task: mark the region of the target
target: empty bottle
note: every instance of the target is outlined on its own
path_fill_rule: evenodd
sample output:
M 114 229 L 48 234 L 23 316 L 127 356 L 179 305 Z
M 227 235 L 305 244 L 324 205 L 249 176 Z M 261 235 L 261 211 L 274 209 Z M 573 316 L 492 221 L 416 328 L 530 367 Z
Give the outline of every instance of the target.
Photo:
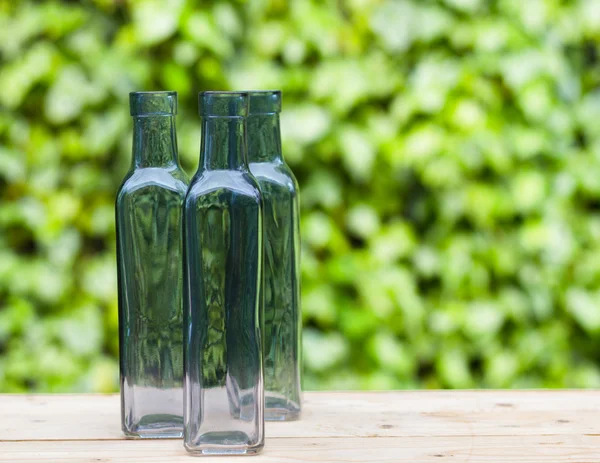
M 182 261 L 183 243 L 181 217 L 188 180 L 178 163 L 175 123 L 177 108 L 177 94 L 173 92 L 136 92 L 130 94 L 130 112 L 134 119 L 133 156 L 131 167 L 118 192 L 116 204 L 118 286 L 119 290 L 120 378 L 121 387 L 122 429 L 127 436 L 142 438 L 182 437 L 183 429 L 183 282 Z
M 184 444 L 188 452 L 200 454 L 254 454 L 260 452 L 264 444 L 264 400 L 259 310 L 262 251 L 261 199 L 259 189 L 247 166 L 246 118 L 248 106 L 247 93 L 230 92 L 204 92 L 199 95 L 199 107 L 202 120 L 202 133 L 199 168 L 191 183 L 186 197 L 184 211 L 185 339 Z
M 292 172 L 282 157 L 279 116 L 281 109 L 281 91 L 264 91 L 260 92 L 249 92 L 249 112 L 248 121 L 249 167 L 259 185 L 263 200 L 264 283 L 263 288 L 264 319 L 263 340 L 264 346 L 265 420 L 294 420 L 299 418 L 301 409 L 301 321 L 300 298 L 300 246 L 298 184 Z

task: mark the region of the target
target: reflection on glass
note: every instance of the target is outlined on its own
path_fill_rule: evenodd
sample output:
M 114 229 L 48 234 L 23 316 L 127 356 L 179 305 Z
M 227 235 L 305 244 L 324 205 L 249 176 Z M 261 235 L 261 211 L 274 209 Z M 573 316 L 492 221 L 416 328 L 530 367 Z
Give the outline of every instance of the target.
M 299 418 L 301 407 L 301 323 L 300 300 L 300 236 L 299 225 L 298 184 L 292 172 L 282 157 L 279 118 L 281 107 L 281 92 L 277 91 L 250 92 L 248 124 L 249 167 L 259 185 L 263 199 L 264 283 L 263 287 L 264 321 L 263 337 L 264 347 L 265 403 L 265 420 L 293 420 Z
M 130 107 L 134 122 L 133 157 L 132 165 L 119 190 L 116 203 L 117 245 L 117 257 L 119 292 L 120 369 L 121 375 L 122 427 L 126 436 L 144 438 L 181 437 L 183 428 L 183 281 L 181 261 L 183 249 L 181 219 L 183 203 L 188 181 L 178 162 L 175 127 L 176 95 L 173 91 L 130 94 Z
M 201 454 L 253 454 L 261 451 L 264 439 L 263 386 L 259 309 L 262 250 L 261 201 L 258 185 L 248 170 L 246 155 L 246 129 L 247 95 L 243 93 L 205 92 L 200 95 L 200 113 L 203 118 L 200 167 L 192 181 L 185 201 L 184 220 L 185 240 L 185 370 L 184 445 L 189 452 Z

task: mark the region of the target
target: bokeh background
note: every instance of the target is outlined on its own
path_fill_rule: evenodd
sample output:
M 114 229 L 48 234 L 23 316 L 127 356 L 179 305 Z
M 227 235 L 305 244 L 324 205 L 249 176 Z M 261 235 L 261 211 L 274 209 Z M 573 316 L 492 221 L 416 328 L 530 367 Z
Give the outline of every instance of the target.
M 196 113 L 196 91 L 208 89 L 283 89 L 283 150 L 301 185 L 303 249 L 304 388 L 311 389 L 465 388 L 486 387 L 599 387 L 600 379 L 600 1 L 596 0 L 312 0 L 249 0 L 245 2 L 166 0 L 0 1 L 0 391 L 117 391 L 118 350 L 114 223 L 114 195 L 130 163 L 132 137 L 127 94 L 133 90 L 178 90 L 180 98 L 178 125 L 180 156 L 188 174 L 196 170 L 199 148 L 199 120 Z

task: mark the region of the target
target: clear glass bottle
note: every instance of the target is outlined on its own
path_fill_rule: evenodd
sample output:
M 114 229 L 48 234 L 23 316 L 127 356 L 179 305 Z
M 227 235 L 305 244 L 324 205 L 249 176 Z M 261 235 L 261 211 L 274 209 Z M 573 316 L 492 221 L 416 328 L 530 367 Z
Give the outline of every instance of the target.
M 131 167 L 118 192 L 116 201 L 117 257 L 119 300 L 120 370 L 122 420 L 122 431 L 129 437 L 146 438 L 181 437 L 183 429 L 183 281 L 182 260 L 183 244 L 181 217 L 188 180 L 178 162 L 175 122 L 177 110 L 177 92 L 136 92 L 130 94 L 130 112 L 134 119 L 133 156 Z
M 202 92 L 199 96 L 199 106 L 202 123 L 200 166 L 189 187 L 184 206 L 185 344 L 184 445 L 190 453 L 210 455 L 255 454 L 262 450 L 264 443 L 264 401 L 259 303 L 262 256 L 262 217 L 260 192 L 254 177 L 250 174 L 247 163 L 246 119 L 248 104 L 247 93 L 234 92 Z
M 265 420 L 294 420 L 299 418 L 301 409 L 301 324 L 300 291 L 300 245 L 298 184 L 291 170 L 282 158 L 279 116 L 281 109 L 281 91 L 276 91 L 249 92 L 248 138 L 250 170 L 258 182 L 263 200 L 263 229 L 264 257 L 263 264 L 264 282 L 263 286 L 264 322 L 263 334 L 264 352 L 263 360 L 265 383 Z

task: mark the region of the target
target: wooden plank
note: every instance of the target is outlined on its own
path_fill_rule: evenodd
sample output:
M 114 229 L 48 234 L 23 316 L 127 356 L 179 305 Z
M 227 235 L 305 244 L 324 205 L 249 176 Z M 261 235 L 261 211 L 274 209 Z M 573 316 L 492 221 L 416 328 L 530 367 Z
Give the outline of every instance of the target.
M 305 410 L 302 421 L 287 423 L 267 423 L 266 432 L 267 438 L 280 437 L 409 437 L 452 436 L 569 435 L 600 433 L 600 391 L 408 391 L 403 392 L 369 393 L 315 392 L 305 393 Z M 119 399 L 117 395 L 0 395 L 0 441 L 51 440 L 118 440 L 123 438 L 120 428 Z
M 441 463 L 445 462 L 510 463 L 524 462 L 563 463 L 569 462 L 588 463 L 600 461 L 600 436 L 562 436 L 469 436 L 389 438 L 275 438 L 268 440 L 263 454 L 252 458 L 252 462 L 292 463 L 305 462 L 336 462 Z M 180 440 L 145 441 L 110 440 L 106 441 L 5 442 L 0 442 L 0 462 L 13 463 L 38 463 L 44 461 L 67 463 L 99 462 L 146 463 L 171 463 L 192 461 L 183 448 Z M 206 457 L 201 460 L 207 463 L 223 463 L 224 458 Z

